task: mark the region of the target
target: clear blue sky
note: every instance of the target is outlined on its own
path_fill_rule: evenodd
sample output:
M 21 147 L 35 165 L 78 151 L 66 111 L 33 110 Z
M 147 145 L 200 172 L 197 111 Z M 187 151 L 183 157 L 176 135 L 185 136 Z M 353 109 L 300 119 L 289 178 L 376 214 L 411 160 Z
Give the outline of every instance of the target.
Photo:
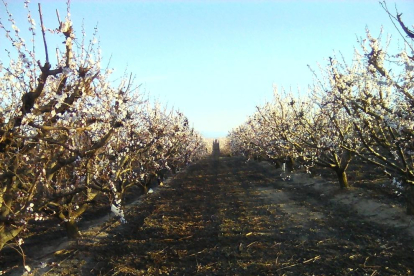
M 112 55 L 111 66 L 116 69 L 115 74 L 120 75 L 126 70 L 136 75 L 137 81 L 144 93 L 149 93 L 151 98 L 181 110 L 199 132 L 208 137 L 219 137 L 241 124 L 254 112 L 255 107 L 272 98 L 273 85 L 295 90 L 299 86 L 304 89 L 313 81 L 307 64 L 317 69 L 317 63 L 326 64 L 326 59 L 336 51 L 341 52 L 350 60 L 355 46 L 357 36 L 365 36 L 365 26 L 376 36 L 383 25 L 385 34 L 392 34 L 394 43 L 400 43 L 401 39 L 378 2 L 373 0 L 351 1 L 163 1 L 75 1 L 71 3 L 72 18 L 79 36 L 83 19 L 87 34 L 92 35 L 94 27 L 98 24 L 99 34 L 104 61 L 108 61 Z M 55 8 L 59 9 L 62 18 L 65 13 L 65 1 L 41 1 L 47 28 L 56 28 Z M 393 11 L 395 3 L 409 26 L 414 25 L 414 1 L 388 1 L 388 5 Z M 23 1 L 9 0 L 9 7 L 22 30 L 26 23 Z M 31 5 L 34 17 L 38 19 L 36 0 Z M 3 35 L 0 39 L 0 50 L 3 51 L 5 39 Z M 3 7 L 0 6 L 0 17 L 5 19 Z M 49 46 L 52 50 L 58 44 Z

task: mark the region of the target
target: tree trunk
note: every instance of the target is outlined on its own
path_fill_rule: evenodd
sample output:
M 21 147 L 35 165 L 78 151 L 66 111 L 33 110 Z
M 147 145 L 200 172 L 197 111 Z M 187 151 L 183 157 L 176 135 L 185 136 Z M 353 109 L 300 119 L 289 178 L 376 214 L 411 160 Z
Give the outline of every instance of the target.
M 294 171 L 295 161 L 293 157 L 291 156 L 288 157 L 287 168 L 289 172 L 293 172 Z
M 149 189 L 147 185 L 145 184 L 141 184 L 140 187 L 141 187 L 141 191 L 144 195 L 147 194 Z
M 281 168 L 282 165 L 280 164 L 282 164 L 280 160 L 281 159 L 273 159 L 272 161 L 276 169 Z
M 406 206 L 406 211 L 408 215 L 414 215 L 414 184 L 408 184 L 406 190 L 405 194 L 407 207 Z
M 79 229 L 75 220 L 79 217 L 86 211 L 88 207 L 88 203 L 84 203 L 75 211 L 68 215 L 63 214 L 65 213 L 60 213 L 57 217 L 63 221 L 64 221 L 64 226 L 66 230 L 67 234 L 67 237 L 72 240 L 79 238 L 81 235 Z
M 74 219 L 72 219 L 65 222 L 65 226 L 67 233 L 68 238 L 72 240 L 74 240 L 80 237 L 80 234 L 79 229 Z
M 340 168 L 336 168 L 335 170 L 338 178 L 339 184 L 341 189 L 348 189 L 349 187 L 346 171 L 345 170 Z

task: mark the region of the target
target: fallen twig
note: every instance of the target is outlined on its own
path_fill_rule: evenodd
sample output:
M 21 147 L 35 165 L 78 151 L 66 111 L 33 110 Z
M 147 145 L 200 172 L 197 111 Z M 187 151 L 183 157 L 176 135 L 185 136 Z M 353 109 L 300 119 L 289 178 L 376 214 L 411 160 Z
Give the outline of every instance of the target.
M 315 257 L 307 260 L 302 262 L 304 263 L 303 264 L 311 262 L 315 262 L 317 260 L 321 259 L 321 255 L 320 257 L 319 255 Z

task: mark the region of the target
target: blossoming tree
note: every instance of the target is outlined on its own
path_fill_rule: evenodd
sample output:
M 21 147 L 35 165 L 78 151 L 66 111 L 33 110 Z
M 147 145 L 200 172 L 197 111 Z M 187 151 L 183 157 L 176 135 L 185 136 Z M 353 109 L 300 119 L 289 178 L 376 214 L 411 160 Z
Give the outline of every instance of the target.
M 84 35 L 77 37 L 70 17 L 68 1 L 68 12 L 63 22 L 57 15 L 58 28 L 48 31 L 64 40 L 63 48 L 56 51 L 55 65 L 53 65 L 47 48 L 46 29 L 43 25 L 41 9 L 39 4 L 40 26 L 44 48 L 44 63 L 39 62 L 43 55 L 34 49 L 35 41 L 30 47 L 22 37 L 13 16 L 7 9 L 7 3 L 3 2 L 11 27 L 0 19 L 0 28 L 8 39 L 10 47 L 6 48 L 9 54 L 9 65 L 0 61 L 0 155 L 0 249 L 17 238 L 22 231 L 26 230 L 30 219 L 41 220 L 56 216 L 66 228 L 69 237 L 75 238 L 80 234 L 75 223 L 85 211 L 92 206 L 96 198 L 102 195 L 110 198 L 111 209 L 123 219 L 122 198 L 129 185 L 142 185 L 146 176 L 159 174 L 160 170 L 174 166 L 181 166 L 204 153 L 202 139 L 189 125 L 182 114 L 172 115 L 156 108 L 149 108 L 145 101 L 140 97 L 131 77 L 125 75 L 116 86 L 110 79 L 111 70 L 101 67 L 101 56 L 94 37 L 87 42 Z M 29 30 L 35 40 L 38 26 L 28 9 Z M 24 5 L 29 8 L 29 0 Z

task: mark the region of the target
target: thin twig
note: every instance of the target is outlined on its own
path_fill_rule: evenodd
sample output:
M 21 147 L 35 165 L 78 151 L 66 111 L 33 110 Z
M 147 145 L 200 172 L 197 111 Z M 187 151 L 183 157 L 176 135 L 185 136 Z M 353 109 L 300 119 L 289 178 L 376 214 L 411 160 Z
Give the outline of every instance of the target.
M 246 248 L 248 248 L 254 244 L 258 243 L 258 241 L 255 241 L 251 243 L 246 246 Z
M 303 260 L 303 264 L 310 262 L 315 262 L 317 260 L 321 259 L 321 255 L 320 257 L 319 255 L 315 257 L 304 261 Z
M 45 34 L 45 30 L 43 22 L 43 18 L 42 14 L 41 5 L 42 4 L 38 3 L 39 10 L 39 14 L 41 23 L 41 26 L 43 38 L 45 50 L 46 60 L 46 61 L 49 65 L 49 58 L 48 54 L 46 38 Z
M 395 17 L 389 10 L 387 5 L 385 1 L 381 2 L 381 1 L 379 2 L 381 6 L 388 15 L 392 23 L 402 38 L 411 49 L 413 50 L 413 49 L 405 37 L 400 30 L 400 29 L 395 23 L 395 21 L 398 21 L 400 24 L 404 25 L 403 30 L 405 26 L 399 19 L 401 19 L 396 17 Z M 398 17 L 398 11 L 396 7 L 396 12 Z M 408 33 L 407 34 L 408 36 Z
M 11 244 L 7 245 L 10 246 L 8 247 L 14 250 L 20 255 L 22 256 L 23 267 L 24 267 L 26 271 L 26 256 L 22 248 L 19 243 L 20 242 L 16 242 L 16 244 L 19 249 L 18 249 L 13 245 L 15 244 Z
M 61 23 L 62 25 L 60 18 L 59 12 L 56 8 L 56 13 L 59 25 L 59 30 L 61 27 Z

